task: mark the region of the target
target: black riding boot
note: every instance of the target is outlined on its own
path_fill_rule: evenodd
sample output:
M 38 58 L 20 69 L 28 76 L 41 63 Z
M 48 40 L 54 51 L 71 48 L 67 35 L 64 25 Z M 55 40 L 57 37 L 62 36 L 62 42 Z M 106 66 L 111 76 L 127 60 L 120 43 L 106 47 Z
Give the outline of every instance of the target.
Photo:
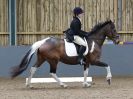
M 79 52 L 78 61 L 80 64 L 80 65 L 84 65 L 85 64 L 84 59 L 83 53 L 85 52 L 86 48 L 85 46 L 80 46 Z

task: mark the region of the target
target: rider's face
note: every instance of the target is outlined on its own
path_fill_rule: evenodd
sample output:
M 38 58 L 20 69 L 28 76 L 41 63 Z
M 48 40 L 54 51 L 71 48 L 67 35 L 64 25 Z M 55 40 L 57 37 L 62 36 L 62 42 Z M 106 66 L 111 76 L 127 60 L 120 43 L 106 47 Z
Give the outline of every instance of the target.
M 79 13 L 78 17 L 81 18 L 83 17 L 84 13 L 80 14 Z

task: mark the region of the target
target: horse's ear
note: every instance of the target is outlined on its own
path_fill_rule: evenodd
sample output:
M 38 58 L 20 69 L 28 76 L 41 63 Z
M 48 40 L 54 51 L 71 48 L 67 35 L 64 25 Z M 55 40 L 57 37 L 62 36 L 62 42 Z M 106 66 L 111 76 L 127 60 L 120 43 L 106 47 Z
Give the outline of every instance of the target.
M 109 22 L 112 23 L 112 20 L 110 18 Z
M 113 23 L 113 22 L 110 18 L 109 23 Z

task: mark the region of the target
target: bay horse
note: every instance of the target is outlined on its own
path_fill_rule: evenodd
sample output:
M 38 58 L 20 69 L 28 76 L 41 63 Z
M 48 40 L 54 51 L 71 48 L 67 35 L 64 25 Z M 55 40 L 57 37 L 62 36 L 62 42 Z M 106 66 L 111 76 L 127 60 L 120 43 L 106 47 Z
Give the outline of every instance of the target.
M 11 73 L 11 78 L 14 78 L 19 75 L 24 71 L 26 70 L 31 60 L 32 56 L 36 51 L 37 56 L 37 60 L 35 64 L 31 67 L 30 71 L 30 75 L 26 84 L 27 87 L 31 87 L 30 81 L 38 67 L 40 67 L 43 62 L 47 61 L 50 65 L 50 73 L 53 78 L 58 82 L 60 86 L 65 87 L 67 87 L 67 85 L 60 80 L 56 74 L 57 66 L 57 65 L 59 61 L 64 63 L 67 64 L 75 65 L 78 64 L 78 60 L 77 56 L 71 57 L 67 56 L 66 53 L 65 48 L 65 44 L 64 39 L 61 39 L 52 37 L 48 37 L 40 41 L 35 42 L 31 47 L 24 57 L 19 65 L 12 68 Z M 93 27 L 89 34 L 91 34 L 87 37 L 86 41 L 87 40 L 89 48 L 92 46 L 92 42 L 96 43 L 95 44 L 92 50 L 93 50 L 92 52 L 88 52 L 86 56 L 85 54 L 85 60 L 86 64 L 82 67 L 84 67 L 84 77 L 83 86 L 86 87 L 90 87 L 91 85 L 91 84 L 87 82 L 87 79 L 89 67 L 91 65 L 96 65 L 101 67 L 105 67 L 107 71 L 107 75 L 106 78 L 109 84 L 111 83 L 111 80 L 112 76 L 110 66 L 106 63 L 100 61 L 100 58 L 103 44 L 106 38 L 107 37 L 112 40 L 115 44 L 118 44 L 119 42 L 119 36 L 117 32 L 114 24 L 111 20 L 107 20 L 107 21 L 99 23 Z

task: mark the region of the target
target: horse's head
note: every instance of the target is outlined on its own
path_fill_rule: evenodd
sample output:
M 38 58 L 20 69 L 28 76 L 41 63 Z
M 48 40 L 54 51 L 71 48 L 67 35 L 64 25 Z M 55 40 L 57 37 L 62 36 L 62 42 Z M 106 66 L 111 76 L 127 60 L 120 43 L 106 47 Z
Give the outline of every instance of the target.
M 119 44 L 120 40 L 119 39 L 119 35 L 116 30 L 115 25 L 111 20 L 109 21 L 107 22 L 109 22 L 106 27 L 105 30 L 106 31 L 105 34 L 108 38 L 112 40 L 115 44 Z

